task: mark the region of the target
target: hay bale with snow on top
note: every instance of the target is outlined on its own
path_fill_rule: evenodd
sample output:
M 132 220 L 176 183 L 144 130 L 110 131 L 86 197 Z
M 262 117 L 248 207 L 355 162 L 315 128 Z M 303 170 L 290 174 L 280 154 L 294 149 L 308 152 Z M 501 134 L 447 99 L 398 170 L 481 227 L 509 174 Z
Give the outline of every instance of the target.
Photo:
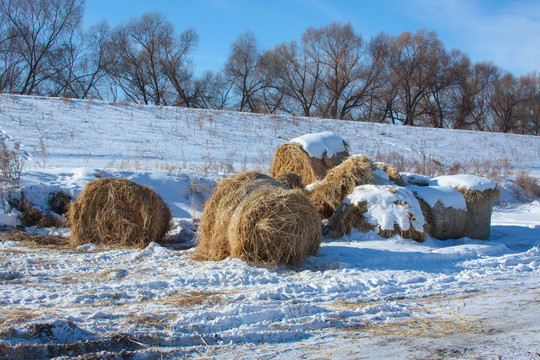
M 464 196 L 459 192 L 451 187 L 445 186 L 407 186 L 417 197 L 422 205 L 426 204 L 427 208 L 423 210 L 426 221 L 430 226 L 429 232 L 432 237 L 440 240 L 453 239 L 457 239 L 463 237 L 467 228 L 468 223 L 468 219 L 466 203 Z
M 303 189 L 304 187 L 302 183 L 302 179 L 300 176 L 293 172 L 285 172 L 287 173 L 280 174 L 276 179 L 284 184 L 291 189 Z
M 71 229 L 70 241 L 71 245 L 76 246 L 91 243 L 106 245 L 129 246 L 142 248 L 153 242 L 161 241 L 170 228 L 171 214 L 169 207 L 155 191 L 148 187 L 140 185 L 126 179 L 101 178 L 87 184 L 75 202 L 70 206 L 68 214 L 68 222 Z
M 405 182 L 398 171 L 395 167 L 389 164 L 380 162 L 375 162 L 374 165 L 383 170 L 388 176 L 390 181 L 392 181 L 395 185 L 402 186 L 406 186 Z
M 347 196 L 337 209 L 325 228 L 325 232 L 332 237 L 337 238 L 349 234 L 352 228 L 367 232 L 373 230 L 381 237 L 388 238 L 396 235 L 422 242 L 426 236 L 427 226 L 419 203 L 412 192 L 406 188 L 390 185 L 363 185 L 355 188 L 354 192 Z
M 315 184 L 310 193 L 310 199 L 317 207 L 320 214 L 325 218 L 330 218 L 347 195 L 351 194 L 356 186 L 373 183 L 374 179 L 372 173 L 375 167 L 371 161 L 365 156 L 351 156 L 341 164 L 329 171 L 326 177 L 319 183 Z
M 324 178 L 328 170 L 340 164 L 349 155 L 348 150 L 348 145 L 342 138 L 335 134 L 327 132 L 321 133 L 309 134 L 293 139 L 287 143 L 281 145 L 274 154 L 270 172 L 272 176 L 278 178 L 283 174 L 288 172 L 292 172 L 298 175 L 302 178 L 302 187 Z
M 322 235 L 320 217 L 313 205 L 301 190 L 292 190 L 277 180 L 257 172 L 236 175 L 221 181 L 214 195 L 205 206 L 199 229 L 200 241 L 195 250 L 194 257 L 199 260 L 209 260 L 218 261 L 230 256 L 237 257 L 254 264 L 296 264 L 305 260 L 307 256 L 314 255 L 318 252 Z
M 479 176 L 464 174 L 466 175 L 452 175 L 436 177 L 429 182 L 430 186 L 449 186 L 457 190 L 464 196 L 467 210 L 467 225 L 464 236 L 474 239 L 480 239 L 478 240 L 488 239 L 490 235 L 492 209 L 495 201 L 498 197 L 500 193 L 493 181 Z

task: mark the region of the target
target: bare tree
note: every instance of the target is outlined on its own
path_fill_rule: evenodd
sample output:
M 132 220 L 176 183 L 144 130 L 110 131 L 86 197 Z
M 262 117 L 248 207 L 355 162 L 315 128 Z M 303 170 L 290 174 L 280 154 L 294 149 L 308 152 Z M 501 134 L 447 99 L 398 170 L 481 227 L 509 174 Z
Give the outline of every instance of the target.
M 261 101 L 258 97 L 266 84 L 261 71 L 263 54 L 260 45 L 252 32 L 246 32 L 239 37 L 232 45 L 231 53 L 225 65 L 224 72 L 227 78 L 231 82 L 233 91 L 239 99 L 237 107 L 238 111 L 243 111 L 247 110 L 255 112 L 260 110 Z
M 7 24 L 9 38 L 11 42 L 10 51 L 18 55 L 15 63 L 19 66 L 18 70 L 9 70 L 20 74 L 21 80 L 20 85 L 15 91 L 23 94 L 30 94 L 36 92 L 38 87 L 53 75 L 55 70 L 50 67 L 52 57 L 58 52 L 64 51 L 63 43 L 69 41 L 74 31 L 80 26 L 83 10 L 84 0 L 3 0 L 1 6 L 2 16 Z

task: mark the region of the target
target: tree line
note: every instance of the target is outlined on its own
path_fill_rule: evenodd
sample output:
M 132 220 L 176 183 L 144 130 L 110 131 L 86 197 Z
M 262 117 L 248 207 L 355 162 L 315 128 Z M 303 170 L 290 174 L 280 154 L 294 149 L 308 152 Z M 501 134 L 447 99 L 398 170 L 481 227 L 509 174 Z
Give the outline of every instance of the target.
M 179 33 L 162 13 L 149 12 L 113 29 L 105 22 L 86 28 L 82 26 L 84 0 L 2 0 L 0 11 L 0 91 L 7 93 L 101 99 L 115 101 L 125 99 L 138 103 L 281 114 L 444 128 L 468 129 L 540 135 L 540 78 L 535 72 L 517 77 L 490 62 L 473 63 L 467 55 L 458 50 L 447 51 L 435 32 L 422 30 L 394 35 L 381 33 L 367 41 L 348 24 L 334 22 L 319 28 L 307 27 L 300 41 L 285 42 L 270 49 L 263 49 L 253 33 L 248 31 L 240 36 L 232 43 L 229 57 L 221 70 L 196 73 L 193 55 L 199 42 L 196 29 L 189 28 Z

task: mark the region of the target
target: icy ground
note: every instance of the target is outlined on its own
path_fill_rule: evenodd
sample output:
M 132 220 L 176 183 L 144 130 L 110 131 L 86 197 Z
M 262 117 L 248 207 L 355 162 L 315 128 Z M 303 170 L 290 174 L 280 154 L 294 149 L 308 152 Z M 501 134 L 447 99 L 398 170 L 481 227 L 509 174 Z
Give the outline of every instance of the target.
M 26 197 L 44 211 L 48 193 L 61 190 L 75 196 L 97 175 L 123 177 L 154 188 L 171 206 L 175 222 L 170 238 L 184 245 L 174 248 L 152 244 L 145 249 L 116 249 L 88 245 L 72 250 L 63 239 L 48 235 L 68 235 L 69 229 L 25 229 L 25 234 L 0 231 L 0 358 L 17 359 L 64 358 L 105 359 L 109 358 L 150 359 L 173 358 L 266 359 L 379 359 L 386 358 L 403 359 L 540 359 L 540 201 L 525 203 L 512 194 L 512 185 L 505 189 L 505 199 L 493 213 L 491 237 L 485 241 L 462 239 L 442 241 L 427 239 L 423 244 L 398 237 L 383 239 L 374 234 L 356 232 L 338 240 L 325 239 L 319 254 L 297 267 L 255 267 L 235 258 L 213 263 L 191 260 L 195 222 L 220 175 L 246 169 L 268 170 L 272 152 L 284 141 L 312 131 L 331 131 L 341 135 L 350 143 L 352 152 L 373 155 L 391 150 L 418 158 L 429 155 L 444 163 L 507 160 L 536 176 L 540 173 L 540 138 L 404 127 L 216 112 L 0 95 L 0 132 L 9 144 L 20 143 L 27 158 L 22 183 Z M 511 175 L 499 183 L 505 186 L 514 182 Z

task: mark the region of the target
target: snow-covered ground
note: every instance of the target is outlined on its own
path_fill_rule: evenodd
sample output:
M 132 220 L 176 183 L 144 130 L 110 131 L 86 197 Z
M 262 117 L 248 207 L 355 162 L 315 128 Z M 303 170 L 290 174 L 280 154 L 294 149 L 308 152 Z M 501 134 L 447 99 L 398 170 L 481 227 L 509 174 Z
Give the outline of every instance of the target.
M 427 156 L 449 167 L 456 161 L 474 167 L 486 162 L 506 164 L 540 178 L 540 138 L 535 137 L 407 127 L 279 116 L 269 116 L 108 103 L 0 95 L 0 134 L 10 146 L 19 143 L 26 159 L 22 182 L 26 198 L 45 211 L 48 193 L 62 190 L 75 197 L 96 175 L 122 177 L 153 187 L 165 199 L 173 211 L 174 223 L 171 238 L 184 244 L 180 249 L 152 244 L 145 249 L 112 249 L 86 245 L 72 250 L 62 240 L 39 246 L 39 239 L 15 237 L 8 232 L 0 233 L 0 358 L 28 359 L 73 357 L 93 353 L 95 358 L 229 358 L 252 359 L 284 358 L 331 359 L 386 358 L 540 359 L 540 202 L 524 203 L 512 195 L 512 175 L 498 181 L 505 192 L 504 202 L 494 210 L 490 239 L 483 241 L 461 239 L 441 241 L 429 238 L 422 244 L 396 236 L 386 240 L 373 233 L 355 232 L 341 239 L 325 238 L 319 253 L 298 267 L 255 267 L 232 257 L 220 262 L 201 262 L 191 259 L 194 224 L 219 177 L 241 170 L 268 170 L 273 152 L 281 143 L 309 132 L 332 131 L 348 141 L 352 153 L 363 153 L 374 158 L 392 152 L 420 162 Z M 26 228 L 28 234 L 67 235 L 70 230 Z

